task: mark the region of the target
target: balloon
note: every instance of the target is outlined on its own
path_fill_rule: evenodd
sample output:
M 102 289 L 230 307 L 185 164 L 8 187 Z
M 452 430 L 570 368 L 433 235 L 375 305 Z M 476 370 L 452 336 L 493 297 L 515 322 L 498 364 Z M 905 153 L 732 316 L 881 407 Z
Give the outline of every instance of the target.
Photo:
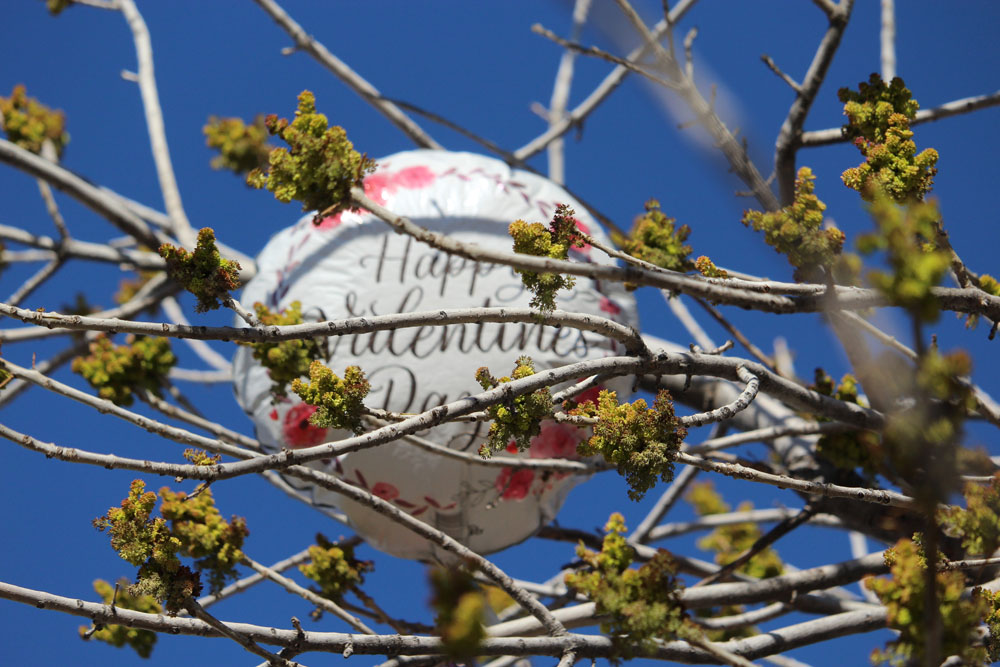
M 530 297 L 512 268 L 447 255 L 392 229 L 366 211 L 342 213 L 312 225 L 312 214 L 274 236 L 258 258 L 258 274 L 245 288 L 241 300 L 246 306 L 260 301 L 276 312 L 299 300 L 307 321 L 407 312 L 486 306 L 527 307 Z M 373 385 L 365 406 L 412 414 L 482 391 L 474 378 L 476 368 L 487 365 L 494 376 L 509 375 L 518 356 L 531 356 L 537 370 L 622 353 L 621 345 L 597 334 L 530 323 L 479 323 L 407 328 L 327 339 L 328 366 L 340 376 L 348 365 L 360 365 Z M 403 441 L 310 464 L 362 488 L 447 533 L 479 553 L 491 553 L 526 539 L 555 516 L 569 491 L 583 477 L 528 469 L 488 467 L 446 458 Z M 514 220 L 549 223 L 558 203 L 572 205 L 579 228 L 605 243 L 607 238 L 581 205 L 560 187 L 538 175 L 510 168 L 503 162 L 474 154 L 421 150 L 395 154 L 379 161 L 379 169 L 364 181 L 367 196 L 426 228 L 466 242 L 503 250 L 513 247 L 506 228 Z M 241 347 L 234 360 L 234 386 L 238 402 L 253 420 L 259 440 L 268 451 L 307 447 L 348 437 L 351 433 L 317 428 L 307 421 L 314 409 L 290 392 L 288 398 L 273 400 L 268 373 Z M 287 483 L 307 495 L 318 510 L 344 512 L 354 528 L 376 548 L 401 557 L 430 560 L 445 558 L 440 548 L 360 504 L 288 476 Z M 557 307 L 637 326 L 635 301 L 622 287 L 578 277 L 575 288 L 558 294 Z M 570 425 L 546 422 L 523 456 L 577 458 L 576 446 L 588 433 Z M 450 448 L 475 454 L 485 441 L 488 423 L 464 422 L 441 425 L 417 435 Z M 614 263 L 590 246 L 570 251 L 571 261 Z M 628 380 L 607 383 L 622 396 L 630 391 Z

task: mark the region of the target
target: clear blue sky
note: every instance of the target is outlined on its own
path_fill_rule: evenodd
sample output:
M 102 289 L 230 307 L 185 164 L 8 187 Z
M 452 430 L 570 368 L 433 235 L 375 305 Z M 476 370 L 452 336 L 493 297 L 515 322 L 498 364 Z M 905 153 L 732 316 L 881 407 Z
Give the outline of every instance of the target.
M 201 128 L 209 114 L 251 117 L 260 111 L 290 115 L 301 89 L 314 90 L 320 107 L 374 158 L 413 147 L 405 137 L 305 54 L 280 55 L 290 40 L 251 2 L 139 2 L 151 32 L 168 139 L 188 215 L 196 227 L 213 226 L 221 239 L 253 256 L 273 233 L 296 220 L 298 211 L 245 188 L 234 176 L 210 170 Z M 529 31 L 535 21 L 561 34 L 568 33 L 570 2 L 506 3 L 290 2 L 285 7 L 319 39 L 389 96 L 407 100 L 458 122 L 511 150 L 545 129 L 529 105 L 548 102 L 560 49 Z M 666 213 L 691 226 L 694 251 L 746 272 L 789 280 L 788 265 L 738 221 L 750 200 L 733 196 L 743 186 L 726 171 L 721 156 L 694 141 L 694 130 L 682 130 L 647 85 L 631 78 L 584 125 L 581 140 L 567 142 L 567 183 L 624 227 L 650 197 L 659 198 Z M 38 1 L 9 3 L 0 26 L 0 96 L 24 82 L 30 94 L 67 112 L 71 140 L 64 163 L 87 178 L 162 209 L 137 88 L 118 73 L 135 67 L 135 54 L 125 21 L 117 14 L 79 6 L 51 19 Z M 124 496 L 133 474 L 50 461 L 4 442 L 0 498 L 3 508 L 0 580 L 90 600 L 92 579 L 134 575 L 89 523 Z M 770 168 L 774 141 L 793 94 L 758 59 L 765 52 L 794 77 L 801 80 L 827 22 L 812 2 L 786 0 L 758 3 L 721 0 L 698 3 L 679 29 L 698 26 L 695 69 L 704 85 L 718 83 L 725 120 L 747 138 L 751 154 L 766 175 Z M 999 8 L 986 0 L 951 3 L 909 0 L 898 3 L 898 71 L 924 107 L 997 89 Z M 989 110 L 916 128 L 918 147 L 934 146 L 941 154 L 935 190 L 957 250 L 974 270 L 996 273 L 1000 229 L 995 220 L 999 110 Z M 2 422 L 46 441 L 122 455 L 177 458 L 171 444 L 35 388 L 4 410 Z M 252 532 L 246 548 L 259 562 L 272 563 L 308 545 L 318 530 L 336 538 L 344 528 L 286 498 L 260 479 L 239 479 L 215 489 L 221 512 L 245 514 Z M 3 661 L 12 664 L 139 664 L 134 653 L 76 639 L 77 619 L 0 600 L 0 623 L 7 638 Z M 874 0 L 861 0 L 806 127 L 828 128 L 842 123 L 836 88 L 856 84 L 878 69 L 878 3 Z M 766 349 L 777 334 L 787 337 L 803 376 L 821 363 L 835 376 L 846 370 L 839 347 L 814 315 L 777 318 L 732 310 L 730 316 Z M 861 160 L 853 147 L 840 145 L 801 151 L 798 163 L 811 165 L 830 216 L 851 238 L 871 225 L 855 194 L 842 186 L 838 174 Z M 654 498 L 631 504 L 619 479 L 611 473 L 575 489 L 559 520 L 567 526 L 593 530 L 617 508 L 635 525 Z M 422 618 L 425 600 L 423 566 L 363 551 L 379 561 L 369 592 L 403 618 Z M 107 307 L 121 275 L 115 268 L 74 262 L 25 305 L 58 309 L 78 290 Z M 21 226 L 39 234 L 56 235 L 30 178 L 3 166 L 0 170 L 0 224 Z M 220 618 L 286 626 L 290 616 L 307 617 L 307 604 L 273 588 L 262 587 L 214 608 Z M 252 659 L 230 641 L 161 637 L 150 664 L 252 664 Z M 776 545 L 781 555 L 800 568 L 850 558 L 846 535 L 808 527 Z M 996 346 L 986 344 L 986 331 L 965 332 L 960 321 L 946 315 L 933 329 L 945 348 L 962 345 L 974 353 L 976 380 L 995 395 L 1000 394 Z M 496 556 L 514 577 L 550 572 L 573 558 L 571 545 L 534 541 Z M 791 654 L 815 665 L 862 664 L 886 632 L 837 641 L 836 659 L 828 646 L 806 648 Z M 246 433 L 251 428 L 226 386 L 185 388 L 212 417 Z M 111 226 L 62 195 L 58 199 L 76 238 L 98 242 L 117 235 Z M 687 337 L 652 293 L 640 295 L 644 330 L 687 344 Z M 595 0 L 601 30 L 588 27 L 583 40 L 621 53 L 611 35 L 628 36 L 609 0 Z M 716 479 L 731 504 L 750 496 L 760 507 L 801 504 L 794 495 Z M 580 102 L 612 66 L 580 58 L 571 101 Z M 59 345 L 42 341 L 3 349 L 18 364 L 48 357 Z M 479 151 L 471 142 L 427 122 L 432 134 L 450 149 Z M 27 270 L 19 266 L 0 277 L 7 295 L 24 279 Z M 340 664 L 340 656 L 306 655 L 307 665 Z M 692 539 L 662 544 L 669 549 L 695 555 Z M 653 20 L 661 3 L 649 1 L 637 4 Z M 979 443 L 1000 454 L 985 432 L 973 432 Z M 225 314 L 209 314 L 197 322 L 229 323 Z M 905 333 L 904 321 L 888 317 L 887 324 Z M 326 618 L 315 629 L 342 629 Z M 65 370 L 57 378 L 82 384 Z M 531 163 L 545 170 L 544 155 Z M 705 324 L 720 341 L 725 334 Z M 680 507 L 671 518 L 689 515 Z

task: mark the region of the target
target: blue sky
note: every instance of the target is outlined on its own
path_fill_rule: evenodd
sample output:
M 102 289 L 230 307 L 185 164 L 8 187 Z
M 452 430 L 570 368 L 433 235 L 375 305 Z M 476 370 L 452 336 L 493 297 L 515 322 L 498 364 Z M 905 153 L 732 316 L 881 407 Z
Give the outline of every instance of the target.
M 151 32 L 168 139 L 187 213 L 195 227 L 212 226 L 222 240 L 253 256 L 273 233 L 297 220 L 298 211 L 209 168 L 201 127 L 211 114 L 250 117 L 259 112 L 291 115 L 298 92 L 308 87 L 332 122 L 345 126 L 355 145 L 375 158 L 413 147 L 408 140 L 305 54 L 280 55 L 289 38 L 251 2 L 139 2 Z M 535 21 L 560 34 L 568 33 L 570 2 L 495 3 L 309 2 L 286 2 L 288 12 L 386 94 L 436 112 L 511 150 L 544 131 L 544 122 L 529 109 L 532 102 L 548 103 L 560 49 L 529 30 Z M 733 195 L 743 187 L 693 130 L 679 130 L 658 92 L 632 77 L 566 141 L 568 186 L 624 227 L 650 197 L 660 199 L 665 212 L 693 228 L 689 243 L 723 265 L 785 281 L 792 275 L 787 263 L 738 222 L 751 200 Z M 135 67 L 135 54 L 125 22 L 117 13 L 77 7 L 51 19 L 39 1 L 7 6 L 0 28 L 0 96 L 22 82 L 32 96 L 66 111 L 72 140 L 63 159 L 67 168 L 153 207 L 162 207 L 137 88 L 119 73 Z M 6 442 L 0 477 L 4 547 L 0 552 L 0 580 L 92 600 L 91 580 L 132 575 L 89 522 L 123 497 L 134 474 L 53 462 Z M 792 92 L 759 61 L 763 52 L 800 80 L 827 23 L 813 2 L 783 0 L 760 4 L 722 0 L 697 4 L 678 31 L 698 26 L 694 68 L 705 89 L 717 82 L 723 119 L 747 138 L 751 155 L 766 175 L 771 168 L 774 139 L 792 100 Z M 897 69 L 924 108 L 997 89 L 999 8 L 986 0 L 955 4 L 913 0 L 899 3 Z M 917 147 L 933 146 L 942 154 L 935 188 L 955 247 L 973 269 L 995 274 L 1000 228 L 995 222 L 999 112 L 996 108 L 917 127 Z M 3 423 L 47 441 L 126 456 L 177 456 L 155 437 L 34 388 L 3 411 Z M 318 530 L 334 538 L 345 530 L 257 479 L 238 479 L 215 490 L 221 512 L 245 514 L 252 533 L 246 548 L 257 561 L 272 563 L 308 545 Z M 0 600 L 0 621 L 9 638 L 4 655 L 12 664 L 138 664 L 134 653 L 76 640 L 80 620 Z M 878 69 L 878 3 L 874 0 L 858 0 L 852 21 L 807 123 L 807 130 L 834 127 L 843 121 L 835 89 L 856 84 Z M 836 377 L 846 369 L 838 344 L 814 314 L 778 318 L 730 309 L 726 313 L 765 350 L 778 334 L 789 340 L 801 376 L 821 364 Z M 855 193 L 840 184 L 839 173 L 861 161 L 853 146 L 801 150 L 798 163 L 812 166 L 829 214 L 850 239 L 871 225 Z M 575 489 L 560 517 L 562 525 L 593 530 L 616 508 L 635 524 L 656 497 L 631 504 L 618 477 L 607 474 Z M 402 617 L 415 619 L 424 614 L 423 566 L 363 551 L 379 561 L 369 592 Z M 121 275 L 117 268 L 73 262 L 25 304 L 58 310 L 78 290 L 107 307 Z M 32 179 L 4 166 L 0 171 L 0 223 L 55 236 Z M 216 607 L 220 618 L 287 626 L 290 615 L 307 616 L 306 604 L 276 589 L 260 588 Z M 983 328 L 967 333 L 959 320 L 946 314 L 934 328 L 943 348 L 967 347 L 976 358 L 975 380 L 1000 395 L 995 348 Z M 227 641 L 162 636 L 149 665 L 184 662 L 249 663 L 239 646 Z M 781 555 L 800 568 L 851 557 L 845 535 L 808 527 L 776 545 Z M 500 553 L 495 560 L 515 576 L 531 577 L 541 563 L 546 573 L 573 559 L 571 545 L 537 541 Z M 245 433 L 251 428 L 226 386 L 183 388 L 214 418 Z M 596 0 L 598 29 L 588 26 L 582 39 L 619 53 L 633 45 L 611 2 Z M 666 313 L 658 294 L 639 292 L 643 330 L 687 344 L 687 335 Z M 117 235 L 115 229 L 66 197 L 58 200 L 76 238 L 98 242 Z M 716 478 L 730 503 L 749 497 L 760 507 L 800 504 L 794 495 Z M 578 58 L 571 103 L 582 101 L 612 66 L 604 62 Z M 875 633 L 838 641 L 837 664 L 859 664 L 886 636 Z M 6 347 L 3 354 L 21 365 L 50 356 L 61 344 L 51 340 Z M 446 129 L 423 123 L 448 149 L 480 151 L 475 145 Z M 791 654 L 815 665 L 832 664 L 828 648 L 818 645 Z M 0 276 L 5 295 L 13 291 L 33 268 L 17 267 Z M 906 323 L 889 312 L 882 323 L 905 337 Z M 667 549 L 694 554 L 693 539 L 663 543 Z M 973 430 L 971 439 L 1000 455 L 986 431 Z M 305 656 L 310 666 L 341 661 L 339 656 Z M 227 314 L 198 315 L 200 323 L 229 323 Z M 637 4 L 652 21 L 660 2 Z M 198 363 L 178 345 L 185 366 Z M 55 377 L 81 385 L 67 370 Z M 316 629 L 341 629 L 326 618 Z M 725 333 L 704 323 L 719 341 Z M 690 514 L 678 506 L 671 519 Z M 544 171 L 544 155 L 531 162 Z

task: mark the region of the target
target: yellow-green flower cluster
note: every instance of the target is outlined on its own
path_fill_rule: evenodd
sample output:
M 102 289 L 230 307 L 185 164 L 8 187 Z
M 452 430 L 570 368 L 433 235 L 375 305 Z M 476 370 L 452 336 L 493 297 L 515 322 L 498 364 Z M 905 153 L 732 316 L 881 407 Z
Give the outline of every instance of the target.
M 961 539 L 963 547 L 968 554 L 991 556 L 1000 545 L 1000 478 L 994 477 L 990 483 L 986 485 L 967 483 L 964 490 L 966 508 L 951 506 L 939 512 L 939 522 L 947 534 Z
M 634 551 L 625 538 L 626 527 L 622 515 L 617 513 L 611 515 L 605 527 L 606 534 L 600 552 L 589 551 L 582 544 L 577 547 L 577 554 L 587 566 L 588 570 L 568 574 L 565 579 L 567 586 L 585 595 L 595 602 L 597 615 L 609 618 L 601 624 L 601 631 L 611 637 L 620 657 L 631 657 L 638 653 L 647 654 L 656 648 L 655 639 L 671 639 L 681 632 L 684 624 L 684 611 L 679 599 L 681 584 L 676 578 L 674 562 L 666 551 L 660 549 L 654 557 L 637 569 L 630 568 L 635 556 Z
M 832 265 L 842 249 L 845 238 L 844 233 L 834 227 L 823 228 L 823 212 L 827 207 L 814 193 L 815 177 L 808 167 L 800 167 L 795 183 L 795 194 L 793 203 L 776 212 L 745 211 L 741 222 L 757 231 L 764 231 L 766 243 L 785 256 L 795 268 L 795 280 L 819 280 Z
M 149 595 L 162 602 L 169 613 L 174 614 L 183 608 L 187 600 L 200 594 L 201 584 L 198 575 L 179 561 L 178 554 L 183 548 L 182 541 L 173 535 L 166 521 L 161 518 L 152 518 L 151 514 L 157 500 L 156 493 L 145 491 L 145 484 L 140 480 L 134 480 L 131 485 L 129 496 L 123 500 L 120 507 L 111 507 L 105 515 L 94 520 L 94 526 L 102 531 L 108 530 L 111 537 L 111 545 L 123 560 L 139 567 L 135 583 L 129 587 L 129 593 L 134 596 Z
M 228 299 L 230 291 L 238 288 L 240 284 L 239 273 L 241 266 L 237 261 L 223 259 L 216 246 L 214 231 L 210 228 L 202 228 L 199 232 L 195 249 L 189 253 L 186 249 L 168 244 L 160 245 L 159 254 L 166 261 L 168 275 L 197 297 L 196 312 L 203 312 L 216 309 L 223 305 L 219 301 Z
M 876 474 L 880 451 L 880 440 L 878 434 L 872 431 L 853 431 L 841 433 L 832 433 L 821 436 L 817 443 L 817 452 L 838 467 L 847 470 L 859 468 L 870 477 Z M 852 374 L 845 374 L 836 386 L 833 380 L 822 368 L 816 368 L 813 389 L 822 394 L 835 397 L 839 400 L 860 405 L 857 380 Z
M 547 387 L 534 392 L 516 397 L 500 404 L 490 406 L 485 410 L 492 421 L 486 443 L 480 448 L 479 453 L 484 458 L 504 449 L 511 443 L 515 443 L 519 451 L 528 450 L 532 438 L 540 433 L 542 420 L 552 414 L 551 395 Z M 531 376 L 535 373 L 533 362 L 530 357 L 522 356 L 517 359 L 511 377 L 494 378 L 487 367 L 480 367 L 476 372 L 476 379 L 484 390 L 492 389 L 501 384 Z
M 140 480 L 133 480 L 128 497 L 93 522 L 96 529 L 109 531 L 112 546 L 123 560 L 139 567 L 135 583 L 127 589 L 132 596 L 148 595 L 163 603 L 167 612 L 174 614 L 185 607 L 188 600 L 200 594 L 202 586 L 199 574 L 181 563 L 180 556 L 194 558 L 196 569 L 207 573 L 212 591 L 216 592 L 222 588 L 227 580 L 237 578 L 235 566 L 243 561 L 242 544 L 249 532 L 243 519 L 235 516 L 229 521 L 224 520 L 216 508 L 210 489 L 206 488 L 191 496 L 183 492 L 173 492 L 165 486 L 159 490 L 162 517 L 152 518 L 152 511 L 157 502 L 157 494 L 145 491 L 145 484 Z
M 355 560 L 353 547 L 334 544 L 321 535 L 317 535 L 317 544 L 309 547 L 310 562 L 299 566 L 299 572 L 319 585 L 319 594 L 334 601 L 339 601 L 349 589 L 363 584 L 365 573 L 373 568 L 371 562 Z
M 171 350 L 169 340 L 161 337 L 128 336 L 126 345 L 115 346 L 108 337 L 102 334 L 89 344 L 89 355 L 77 358 L 73 361 L 72 370 L 82 376 L 97 390 L 100 397 L 111 401 L 118 405 L 127 406 L 133 403 L 135 390 L 145 389 L 159 395 L 165 378 L 177 360 Z
M 684 272 L 691 269 L 695 266 L 689 259 L 692 248 L 684 243 L 691 231 L 687 225 L 675 226 L 676 219 L 666 216 L 661 210 L 658 200 L 652 199 L 645 203 L 645 214 L 636 217 L 629 238 L 624 238 L 615 234 L 613 240 L 626 252 L 637 258 L 669 270 Z
M 303 210 L 317 210 L 314 222 L 318 223 L 323 217 L 348 209 L 354 209 L 350 193 L 351 188 L 362 186 L 365 175 L 374 171 L 375 162 L 356 151 L 340 126 L 329 127 L 327 116 L 316 112 L 314 94 L 304 90 L 298 97 L 298 105 L 293 122 L 273 114 L 266 116 L 264 123 L 269 133 L 282 139 L 288 146 L 274 149 L 269 154 L 267 170 L 255 168 L 247 175 L 247 182 L 251 187 L 270 190 L 278 200 L 285 203 L 295 200 L 303 202 Z
M 119 648 L 127 645 L 134 649 L 140 657 L 149 658 L 158 637 L 155 632 L 121 625 L 104 625 L 92 632 L 87 626 L 80 626 L 79 631 L 82 638 L 102 641 Z M 113 604 L 117 608 L 152 614 L 162 614 L 163 608 L 152 596 L 144 595 L 135 596 L 130 594 L 127 589 L 129 585 L 127 579 L 119 579 L 117 596 L 114 587 L 107 581 L 99 579 L 94 581 L 93 588 L 107 606 Z
M 267 142 L 268 132 L 263 115 L 258 115 L 251 124 L 239 118 L 220 118 L 212 115 L 203 129 L 206 139 L 206 145 L 219 153 L 211 161 L 211 166 L 215 169 L 227 169 L 237 174 L 245 174 L 255 169 L 264 167 L 268 164 L 269 154 L 274 147 Z
M 12 142 L 25 149 L 34 153 L 40 153 L 45 141 L 50 141 L 57 155 L 61 156 L 70 137 L 65 130 L 65 114 L 61 111 L 54 111 L 34 99 L 27 96 L 25 86 L 18 83 L 13 89 L 10 97 L 6 98 L 0 97 L 0 114 L 3 118 L 3 125 L 8 138 Z
M 904 390 L 904 394 L 913 398 L 912 406 L 889 414 L 883 434 L 884 463 L 892 467 L 897 476 L 911 485 L 915 496 L 933 508 L 933 503 L 946 502 L 949 494 L 958 490 L 957 451 L 966 415 L 976 405 L 971 390 L 959 380 L 971 373 L 971 361 L 964 351 L 943 355 L 935 348 L 930 348 L 918 361 L 917 368 L 910 371 L 909 378 L 899 372 L 897 378 Z
M 872 74 L 868 83 L 861 82 L 858 93 L 845 88 L 838 92 L 839 99 L 845 103 L 844 112 L 849 119 L 843 133 L 853 141 L 867 161 L 857 167 L 846 170 L 841 177 L 845 185 L 858 191 L 865 200 L 872 201 L 880 190 L 897 203 L 922 200 L 932 186 L 939 153 L 929 148 L 917 154 L 910 125 L 919 107 L 900 78 L 895 78 L 887 86 L 878 74 Z
M 182 554 L 195 559 L 195 565 L 199 571 L 207 573 L 210 590 L 214 593 L 222 589 L 228 579 L 237 579 L 236 566 L 243 561 L 244 555 L 241 549 L 249 531 L 243 518 L 234 516 L 228 521 L 224 520 L 215 505 L 210 488 L 203 488 L 200 492 L 190 496 L 184 492 L 173 492 L 164 486 L 159 492 L 162 502 L 160 510 L 163 517 L 171 522 L 171 534 L 180 541 Z
M 566 261 L 570 247 L 583 247 L 585 243 L 583 236 L 577 229 L 573 209 L 565 205 L 559 205 L 549 226 L 517 220 L 509 225 L 508 232 L 514 241 L 513 250 L 517 253 Z M 524 285 L 533 295 L 530 306 L 544 312 L 553 310 L 555 306 L 555 295 L 558 290 L 572 288 L 575 283 L 574 277 L 556 274 L 517 270 L 521 277 Z
M 901 539 L 885 556 L 891 571 L 891 578 L 871 578 L 866 581 L 866 586 L 875 593 L 888 610 L 888 626 L 899 632 L 898 638 L 888 643 L 885 651 L 875 650 L 872 655 L 873 662 L 899 666 L 913 664 L 924 664 L 926 625 L 926 561 L 921 549 L 910 539 Z M 995 615 L 996 603 L 981 594 L 964 598 L 965 578 L 960 571 L 938 571 L 935 578 L 940 616 L 941 638 L 941 654 L 945 656 L 959 656 L 965 664 L 985 664 L 988 658 L 987 649 L 970 641 L 974 630 L 992 611 Z
M 303 382 L 299 377 L 293 380 L 292 389 L 302 400 L 311 405 L 317 406 L 317 410 L 309 417 L 309 422 L 320 428 L 348 429 L 360 434 L 362 430 L 363 402 L 370 389 L 370 385 L 361 369 L 357 366 L 348 366 L 345 370 L 343 380 L 321 362 L 317 360 L 312 362 L 309 368 L 309 383 Z
M 702 255 L 697 258 L 694 263 L 695 269 L 705 277 L 714 278 L 729 278 L 728 272 L 716 266 L 709 257 Z
M 446 655 L 455 660 L 467 660 L 475 656 L 486 635 L 484 626 L 486 605 L 485 596 L 467 569 L 458 567 L 437 567 L 430 570 L 429 577 L 432 591 L 431 606 L 436 613 L 436 633 L 441 637 Z
M 757 523 L 747 522 L 718 527 L 698 542 L 698 548 L 715 552 L 715 563 L 724 566 L 735 560 L 763 536 Z M 729 512 L 730 507 L 716 490 L 710 481 L 692 485 L 686 497 L 699 516 Z M 768 546 L 737 569 L 739 571 L 757 578 L 767 578 L 777 576 L 783 573 L 783 564 L 776 551 Z M 753 509 L 753 504 L 748 501 L 740 504 L 736 511 L 744 512 Z
M 639 399 L 632 403 L 619 404 L 615 391 L 602 390 L 599 395 L 596 410 L 598 422 L 594 425 L 592 438 L 578 446 L 578 452 L 585 457 L 600 453 L 607 462 L 615 464 L 619 473 L 625 477 L 629 487 L 629 498 L 639 500 L 658 480 L 669 482 L 673 477 L 673 462 L 687 431 L 675 415 L 669 391 L 660 391 L 650 409 L 645 400 Z
M 46 6 L 51 15 L 56 16 L 66 9 L 74 4 L 72 0 L 46 0 Z
M 934 246 L 935 224 L 939 223 L 941 217 L 935 202 L 913 202 L 901 208 L 885 196 L 876 196 L 870 206 L 870 212 L 878 228 L 877 232 L 858 237 L 858 248 L 864 255 L 885 250 L 889 271 L 875 270 L 868 272 L 868 280 L 889 299 L 891 303 L 909 310 L 914 316 L 928 322 L 936 321 L 939 315 L 938 301 L 930 291 L 938 285 L 950 266 L 950 257 L 948 251 Z
M 272 383 L 271 393 L 275 398 L 287 396 L 287 384 L 308 374 L 311 363 L 322 356 L 322 349 L 317 340 L 310 338 L 277 341 L 243 342 L 239 343 L 253 348 L 253 355 L 267 370 Z M 285 326 L 303 324 L 300 301 L 295 301 L 287 308 L 276 314 L 260 302 L 254 304 L 256 315 L 264 326 Z

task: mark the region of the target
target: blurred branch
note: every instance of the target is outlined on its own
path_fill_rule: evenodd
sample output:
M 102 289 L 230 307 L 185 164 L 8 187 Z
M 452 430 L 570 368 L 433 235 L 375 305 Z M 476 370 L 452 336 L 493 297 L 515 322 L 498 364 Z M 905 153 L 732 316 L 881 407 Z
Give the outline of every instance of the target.
M 630 72 L 629 68 L 620 65 L 609 73 L 588 97 L 554 125 L 550 125 L 547 131 L 513 153 L 518 160 L 525 160 L 546 149 L 549 143 L 578 125 L 618 87 Z M 693 7 L 697 0 L 681 0 L 669 13 L 669 23 L 665 20 L 656 24 L 653 33 L 657 40 L 661 38 Z M 644 43 L 628 54 L 625 60 L 635 62 L 642 58 L 648 51 L 648 46 Z
M 562 53 L 557 71 L 549 106 L 548 113 L 550 128 L 560 121 L 564 119 L 573 77 L 575 53 L 569 49 Z M 559 185 L 565 182 L 565 166 L 564 141 L 561 136 L 551 142 L 547 148 L 548 166 L 548 178 Z M 570 41 L 578 41 L 591 4 L 591 0 L 575 0 L 570 35 Z
M 880 62 L 882 79 L 886 82 L 891 82 L 896 76 L 896 53 L 895 46 L 896 26 L 894 0 L 881 0 Z

